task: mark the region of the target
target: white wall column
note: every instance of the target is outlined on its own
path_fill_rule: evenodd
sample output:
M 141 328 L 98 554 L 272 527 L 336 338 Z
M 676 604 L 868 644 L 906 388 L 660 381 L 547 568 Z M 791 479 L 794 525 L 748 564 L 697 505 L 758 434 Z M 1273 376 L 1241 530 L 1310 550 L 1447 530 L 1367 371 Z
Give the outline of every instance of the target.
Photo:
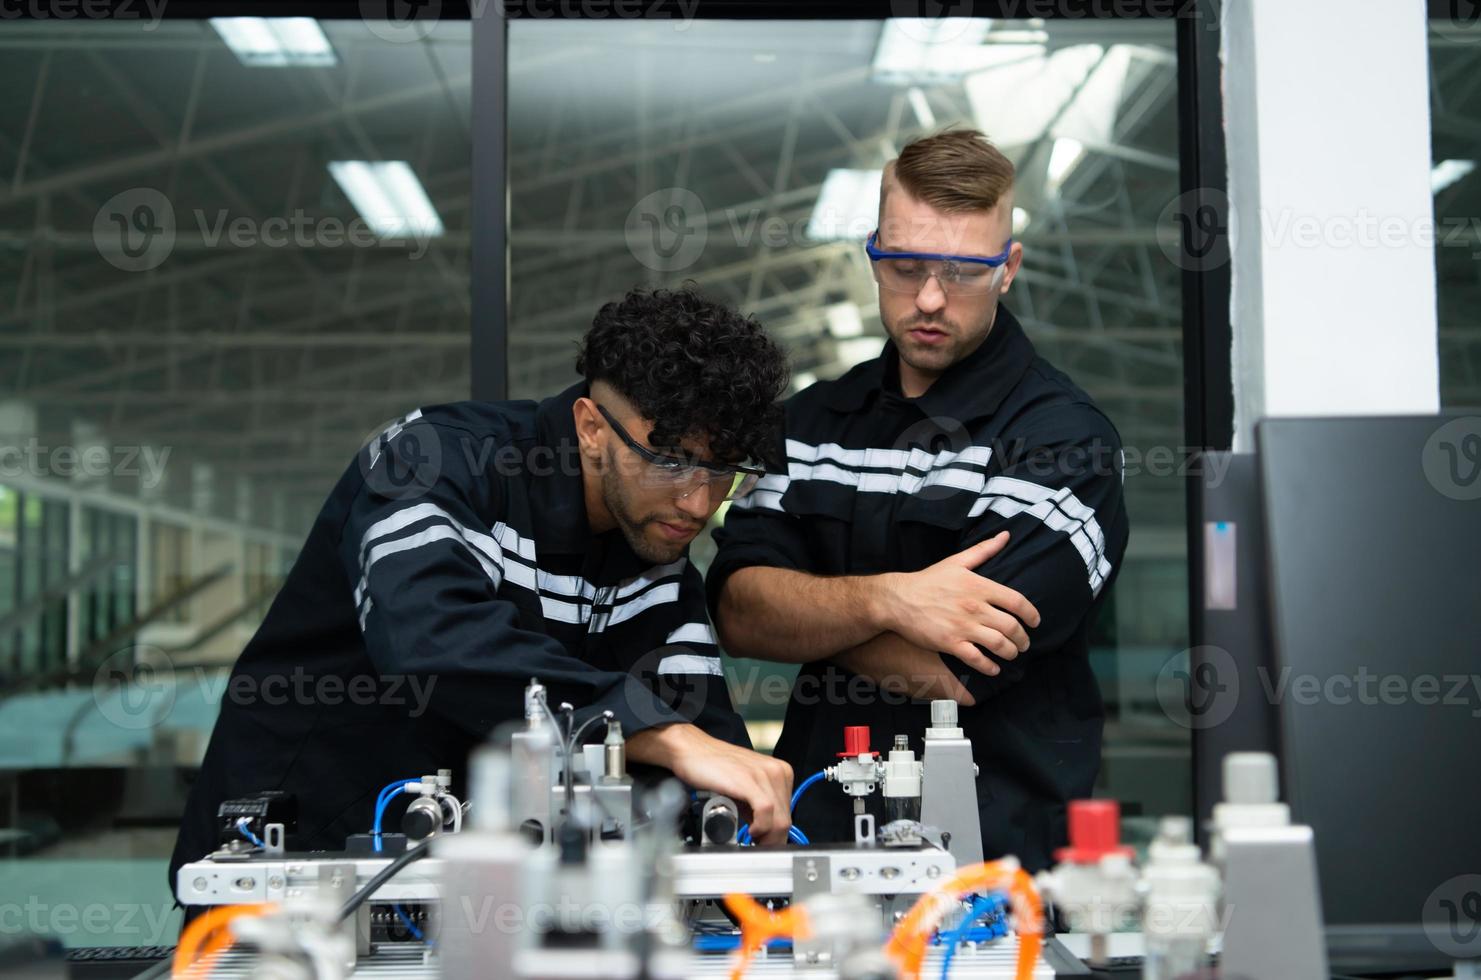
M 1229 172 L 1236 450 L 1252 450 L 1254 422 L 1269 416 L 1434 413 L 1440 407 L 1435 289 L 1427 30 L 1425 3 L 1366 0 L 1226 0 L 1223 6 L 1224 101 Z

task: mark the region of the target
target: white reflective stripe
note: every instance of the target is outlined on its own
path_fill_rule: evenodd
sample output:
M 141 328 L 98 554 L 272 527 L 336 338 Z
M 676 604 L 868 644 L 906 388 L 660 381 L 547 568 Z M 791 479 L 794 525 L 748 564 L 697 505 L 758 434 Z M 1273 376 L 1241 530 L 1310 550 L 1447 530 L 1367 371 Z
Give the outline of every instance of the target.
M 720 657 L 687 654 L 665 656 L 660 661 L 655 672 L 659 675 L 672 675 L 679 674 L 724 676 Z
M 767 474 L 759 479 L 754 488 L 746 495 L 732 502 L 731 506 L 742 509 L 761 508 L 782 511 L 781 498 L 790 484 L 790 477 L 782 474 Z
M 496 522 L 491 531 L 502 547 L 532 562 L 536 560 L 536 549 L 534 540 L 523 537 L 519 533 L 502 522 Z
M 386 545 L 375 542 L 384 540 L 388 533 L 401 529 L 422 519 L 435 519 L 451 527 L 469 548 L 494 581 L 496 590 L 502 579 L 504 568 L 503 554 L 497 542 L 490 536 L 467 528 L 436 504 L 426 503 L 407 508 L 371 526 L 362 538 L 360 553 L 361 575 L 353 596 L 358 607 L 368 590 L 368 573 L 376 552 L 382 552 Z M 499 575 L 494 574 L 490 568 L 497 568 Z
M 682 557 L 675 561 L 662 566 L 653 566 L 642 574 L 619 583 L 615 592 L 615 599 L 624 599 L 665 578 L 681 574 L 687 565 L 687 559 Z
M 589 605 L 568 602 L 542 595 L 540 599 L 542 610 L 542 615 L 547 619 L 572 624 L 580 624 L 585 622 L 590 610 Z
M 962 464 L 986 467 L 992 456 L 991 447 L 969 446 L 960 451 L 944 450 L 933 454 L 918 448 L 909 451 L 877 448 L 847 449 L 832 443 L 814 446 L 788 439 L 787 448 L 789 459 L 787 480 L 816 480 L 854 487 L 862 493 L 916 493 L 928 486 L 945 486 L 976 493 L 983 493 L 987 479 L 982 471 L 963 468 Z M 761 498 L 751 505 L 779 509 L 774 498 Z
M 614 626 L 633 618 L 655 605 L 678 601 L 680 593 L 680 583 L 674 582 L 655 587 L 637 597 L 613 606 L 606 617 L 606 625 Z
M 421 503 L 398 511 L 372 525 L 362 538 L 360 549 L 361 575 L 352 599 L 361 612 L 362 627 L 370 605 L 368 580 L 370 567 L 380 558 L 438 540 L 455 540 L 465 544 L 498 588 L 503 582 L 538 594 L 544 618 L 569 624 L 591 623 L 593 633 L 632 618 L 654 605 L 677 600 L 680 583 L 655 584 L 683 572 L 687 558 L 647 569 L 644 573 L 607 588 L 604 603 L 612 607 L 593 620 L 591 610 L 599 590 L 582 576 L 557 574 L 513 559 L 505 553 L 510 551 L 535 561 L 536 544 L 499 521 L 488 535 L 466 527 L 434 503 Z M 437 520 L 439 524 L 403 538 L 386 540 L 389 536 L 423 520 Z M 636 595 L 651 586 L 651 591 Z
M 863 466 L 900 469 L 904 467 L 910 458 L 910 451 L 904 450 L 877 448 L 847 449 L 835 443 L 826 443 L 814 446 L 791 439 L 786 439 L 786 451 L 789 458 L 802 462 L 815 462 L 821 459 L 832 460 L 845 465 L 859 467 Z
M 908 467 L 918 470 L 928 470 L 959 464 L 987 465 L 991 458 L 991 447 L 972 445 L 959 451 L 943 450 L 933 454 L 919 448 L 907 450 L 878 448 L 846 449 L 835 443 L 826 443 L 815 446 L 789 439 L 785 441 L 788 458 L 803 463 L 829 460 L 849 467 L 902 470 Z
M 783 492 L 754 490 L 746 496 L 732 502 L 731 507 L 744 510 L 756 508 L 783 511 L 784 509 L 781 503 Z
M 370 446 L 370 467 L 373 468 L 381 455 L 381 447 L 396 438 L 407 425 L 421 418 L 422 413 L 419 407 L 400 419 L 392 423 L 373 440 Z
M 418 521 L 433 517 L 450 518 L 442 508 L 433 503 L 424 503 L 402 509 L 371 525 L 362 537 L 359 553 L 359 563 L 363 567 L 366 553 L 375 540 L 403 529 Z
M 701 643 L 717 645 L 717 640 L 711 627 L 708 623 L 690 623 L 679 627 L 669 634 L 665 643 L 673 644 L 690 643 Z
M 1111 573 L 1111 566 L 1105 555 L 1105 537 L 1092 509 L 1083 504 L 1068 488 L 1054 489 L 1011 477 L 996 477 L 988 481 L 986 492 L 972 506 L 968 516 L 976 517 L 990 510 L 1008 519 L 1025 513 L 1040 520 L 1053 530 L 1066 533 L 1086 565 L 1092 595 L 1097 595 Z
M 369 573 L 373 566 L 384 557 L 422 547 L 437 541 L 448 540 L 462 544 L 474 556 L 497 589 L 500 582 L 500 570 L 472 547 L 458 530 L 441 523 L 406 537 L 384 542 L 372 548 L 367 557 L 362 574 L 361 589 L 357 589 L 356 602 L 361 608 L 359 620 L 362 631 L 373 603 L 367 589 Z
M 984 473 L 954 468 L 933 469 L 923 476 L 904 471 L 895 473 L 859 472 L 842 468 L 832 463 L 807 464 L 794 462 L 789 464 L 789 478 L 800 480 L 818 480 L 856 487 L 859 492 L 867 493 L 914 494 L 926 487 L 942 485 L 977 493 L 984 491 L 987 479 Z

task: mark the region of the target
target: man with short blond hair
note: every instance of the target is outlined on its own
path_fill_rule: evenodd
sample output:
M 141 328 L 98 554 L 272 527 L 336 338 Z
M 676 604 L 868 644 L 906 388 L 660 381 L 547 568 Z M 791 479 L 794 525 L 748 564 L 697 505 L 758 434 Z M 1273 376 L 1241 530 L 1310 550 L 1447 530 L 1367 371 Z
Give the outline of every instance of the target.
M 1046 866 L 1066 839 L 1065 803 L 1093 790 L 1099 763 L 1104 710 L 1088 659 L 1089 622 L 1124 554 L 1129 528 L 1122 498 L 1120 436 L 1087 394 L 1037 354 L 1017 320 L 1002 303 L 1022 265 L 1023 249 L 1012 236 L 1014 165 L 980 133 L 958 129 L 911 143 L 883 170 L 879 227 L 865 245 L 879 287 L 880 317 L 890 339 L 881 356 L 795 395 L 787 405 L 787 475 L 768 476 L 729 512 L 708 578 L 711 608 L 725 647 L 734 655 L 803 663 L 775 752 L 803 778 L 836 761 L 845 725 L 870 725 L 878 749 L 895 733 L 918 740 L 929 723 L 928 698 L 955 699 L 979 769 L 977 792 L 985 856 L 1017 855 L 1030 870 Z M 805 795 L 793 817 L 813 840 L 851 839 L 850 805 L 836 787 L 821 786 Z

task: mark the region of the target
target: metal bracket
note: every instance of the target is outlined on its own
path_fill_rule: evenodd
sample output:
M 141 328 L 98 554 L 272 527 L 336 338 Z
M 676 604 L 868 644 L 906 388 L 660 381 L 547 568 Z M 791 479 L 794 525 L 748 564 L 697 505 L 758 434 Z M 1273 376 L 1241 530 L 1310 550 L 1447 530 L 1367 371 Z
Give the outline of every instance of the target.
M 792 902 L 796 906 L 814 895 L 830 893 L 832 888 L 831 864 L 827 857 L 799 854 L 793 857 L 793 877 Z M 807 939 L 793 938 L 793 962 L 799 967 L 814 967 L 830 963 L 832 959 L 831 943 L 813 938 Z
M 268 855 L 280 856 L 284 854 L 285 828 L 283 823 L 268 823 L 264 829 L 264 852 Z
M 864 847 L 874 847 L 876 843 L 876 833 L 875 818 L 873 814 L 864 813 L 854 815 L 855 843 Z

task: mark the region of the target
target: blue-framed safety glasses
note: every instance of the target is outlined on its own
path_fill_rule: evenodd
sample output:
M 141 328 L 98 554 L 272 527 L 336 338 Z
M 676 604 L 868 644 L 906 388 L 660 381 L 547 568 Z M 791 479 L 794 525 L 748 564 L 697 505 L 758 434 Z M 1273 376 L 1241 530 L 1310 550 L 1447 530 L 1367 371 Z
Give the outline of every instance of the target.
M 866 240 L 865 250 L 871 261 L 876 281 L 883 288 L 893 291 L 917 293 L 931 276 L 935 276 L 942 289 L 949 295 L 955 293 L 967 294 L 988 292 L 996 288 L 1000 281 L 998 271 L 1011 255 L 1013 240 L 1009 237 L 1002 252 L 990 257 L 946 254 L 885 251 L 877 247 L 877 228 Z

